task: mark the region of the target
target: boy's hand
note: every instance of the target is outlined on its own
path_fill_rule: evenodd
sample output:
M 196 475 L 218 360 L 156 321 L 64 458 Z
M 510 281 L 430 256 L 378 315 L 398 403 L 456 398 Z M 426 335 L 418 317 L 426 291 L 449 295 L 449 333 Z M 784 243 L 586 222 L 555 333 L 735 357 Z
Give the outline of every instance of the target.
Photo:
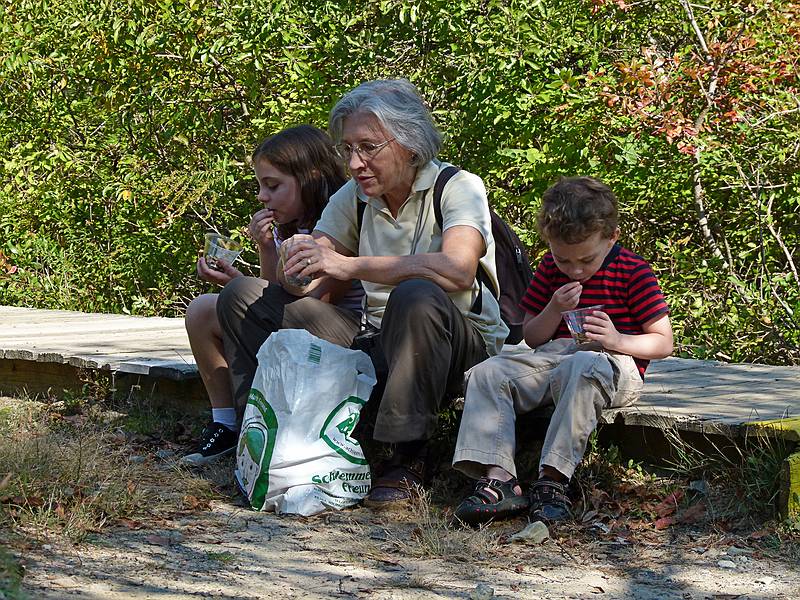
M 579 302 L 582 291 L 582 287 L 581 283 L 577 281 L 573 281 L 559 288 L 553 295 L 550 302 L 553 308 L 560 312 L 571 310 L 577 307 Z
M 614 351 L 619 349 L 622 336 L 616 329 L 613 323 L 607 313 L 599 311 L 594 311 L 592 315 L 586 317 L 584 324 L 584 330 L 588 339 L 600 342 L 604 349 Z

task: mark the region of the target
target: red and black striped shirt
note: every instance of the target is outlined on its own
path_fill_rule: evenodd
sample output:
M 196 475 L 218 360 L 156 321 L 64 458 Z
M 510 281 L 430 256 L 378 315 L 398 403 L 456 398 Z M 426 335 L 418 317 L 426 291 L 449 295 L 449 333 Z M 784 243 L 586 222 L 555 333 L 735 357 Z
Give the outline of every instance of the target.
M 590 279 L 585 281 L 577 309 L 601 304 L 620 333 L 634 335 L 643 334 L 642 325 L 670 311 L 656 278 L 649 265 L 644 259 L 616 243 L 609 252 L 600 268 Z M 534 315 L 540 313 L 546 306 L 556 290 L 571 281 L 556 265 L 551 253 L 547 252 L 543 257 L 525 294 L 520 302 L 520 307 Z M 563 318 L 551 339 L 570 338 L 570 333 Z M 649 361 L 633 357 L 643 378 Z

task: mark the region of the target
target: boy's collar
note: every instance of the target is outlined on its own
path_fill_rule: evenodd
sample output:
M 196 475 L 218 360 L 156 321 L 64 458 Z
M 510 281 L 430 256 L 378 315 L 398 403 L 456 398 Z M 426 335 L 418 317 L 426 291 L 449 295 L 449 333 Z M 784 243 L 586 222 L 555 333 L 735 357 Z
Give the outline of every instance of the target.
M 619 243 L 614 243 L 614 244 L 609 251 L 606 256 L 598 271 L 603 269 L 609 265 L 619 254 L 621 250 L 621 247 Z

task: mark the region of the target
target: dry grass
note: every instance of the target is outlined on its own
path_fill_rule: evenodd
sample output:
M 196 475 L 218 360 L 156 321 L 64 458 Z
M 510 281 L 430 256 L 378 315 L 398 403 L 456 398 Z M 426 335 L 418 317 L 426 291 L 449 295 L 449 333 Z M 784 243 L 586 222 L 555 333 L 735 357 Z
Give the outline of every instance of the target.
M 790 452 L 790 446 L 778 433 L 767 429 L 755 430 L 741 439 L 727 439 L 720 445 L 708 437 L 706 445 L 711 449 L 699 450 L 684 440 L 680 432 L 669 426 L 664 432 L 673 450 L 671 469 L 681 478 L 705 479 L 714 485 L 709 500 L 709 507 L 713 514 L 720 518 L 746 517 L 755 521 L 776 516 L 776 503 L 780 489 L 782 464 Z
M 0 478 L 5 484 L 0 493 L 0 528 L 26 537 L 41 538 L 55 534 L 73 541 L 79 541 L 111 524 L 125 523 L 130 526 L 143 519 L 153 520 L 179 510 L 189 509 L 214 493 L 209 482 L 159 460 L 150 452 L 134 451 L 124 430 L 81 415 L 65 416 L 46 404 L 25 399 L 2 399 L 0 403 Z
M 382 549 L 408 557 L 430 559 L 444 559 L 448 561 L 467 563 L 485 560 L 489 557 L 496 559 L 503 553 L 499 552 L 504 533 L 494 527 L 482 527 L 478 529 L 466 528 L 453 522 L 449 509 L 444 510 L 431 502 L 430 491 L 419 490 L 410 506 L 399 512 L 391 514 L 392 520 L 391 525 L 385 529 L 386 539 Z M 358 533 L 362 540 L 370 536 L 363 536 L 363 531 Z
M 410 536 L 397 536 L 395 541 L 405 555 L 423 558 L 439 558 L 462 562 L 479 561 L 490 556 L 497 556 L 500 548 L 498 531 L 487 527 L 472 529 L 453 523 L 450 514 L 439 509 L 431 503 L 430 493 L 421 489 L 412 504 L 410 511 L 410 521 L 413 526 Z
M 397 588 L 418 589 L 433 591 L 439 587 L 438 581 L 430 576 L 426 576 L 418 572 L 416 573 L 412 573 L 406 578 L 394 583 Z
M 466 528 L 453 523 L 450 512 L 432 503 L 429 491 L 420 490 L 419 494 L 411 504 L 397 509 L 377 512 L 369 511 L 360 511 L 353 513 L 332 513 L 323 518 L 332 523 L 339 523 L 336 529 L 348 538 L 341 546 L 348 549 L 350 560 L 359 564 L 366 558 L 385 564 L 397 564 L 396 561 L 409 558 L 418 559 L 440 559 L 452 563 L 472 564 L 484 563 L 489 559 L 494 565 L 502 564 L 506 555 L 504 540 L 509 532 L 520 529 L 519 522 L 507 522 L 502 526 L 494 525 L 477 529 Z M 436 584 L 435 580 L 420 576 L 404 580 L 397 585 L 431 590 Z

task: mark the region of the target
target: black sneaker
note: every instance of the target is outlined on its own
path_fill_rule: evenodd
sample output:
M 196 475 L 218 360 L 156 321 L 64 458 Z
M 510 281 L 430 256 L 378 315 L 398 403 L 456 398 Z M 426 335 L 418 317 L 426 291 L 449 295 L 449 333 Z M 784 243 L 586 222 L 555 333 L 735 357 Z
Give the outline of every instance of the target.
M 182 458 L 180 462 L 185 465 L 192 466 L 201 466 L 207 464 L 233 452 L 236 447 L 238 439 L 238 433 L 230 429 L 226 426 L 216 422 L 213 422 L 205 427 L 201 435 L 201 440 L 197 451 Z
M 567 495 L 567 485 L 548 479 L 540 479 L 531 485 L 530 494 L 530 518 L 532 522 L 539 521 L 549 524 L 561 522 L 572 518 L 571 503 Z

